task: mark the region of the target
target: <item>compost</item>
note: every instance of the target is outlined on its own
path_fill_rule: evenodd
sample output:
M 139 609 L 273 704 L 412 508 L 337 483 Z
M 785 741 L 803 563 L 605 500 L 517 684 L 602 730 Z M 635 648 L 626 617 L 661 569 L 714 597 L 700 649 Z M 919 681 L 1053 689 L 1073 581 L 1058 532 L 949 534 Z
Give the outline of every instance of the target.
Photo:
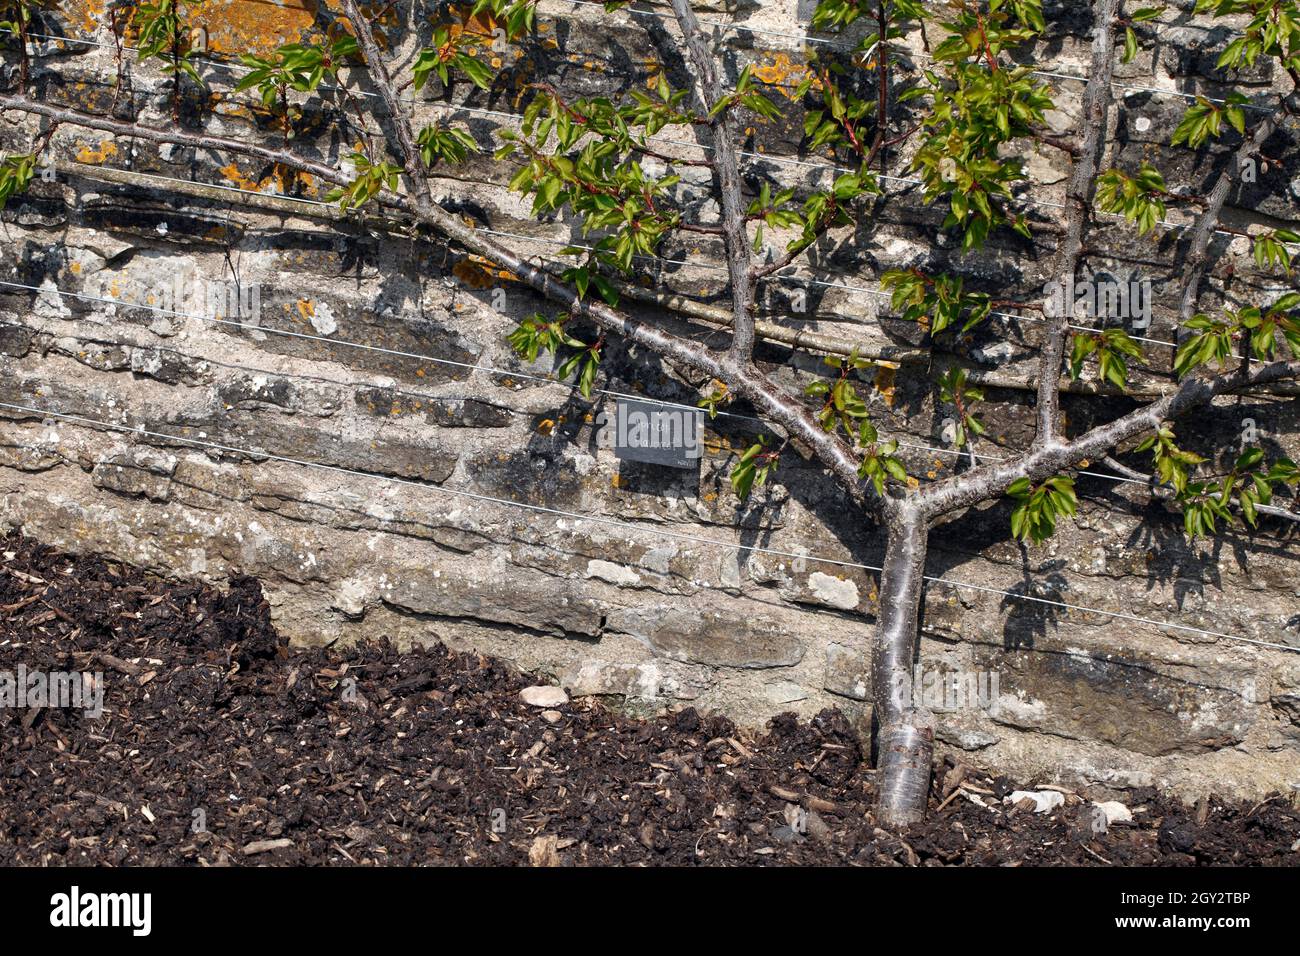
M 1091 795 L 1062 791 L 1059 806 L 1039 814 L 1033 800 L 1008 796 L 1035 783 L 990 777 L 950 760 L 935 769 L 930 813 L 923 825 L 888 833 L 872 820 L 872 775 L 854 730 L 837 710 L 825 710 L 806 723 L 784 714 L 755 732 L 689 709 L 643 721 L 592 699 L 534 707 L 520 691 L 543 682 L 500 661 L 435 645 L 403 651 L 387 643 L 307 650 L 291 648 L 277 635 L 258 581 L 235 577 L 225 589 L 161 579 L 99 556 L 73 556 L 14 534 L 0 538 L 0 674 L 100 673 L 101 713 L 27 700 L 0 708 L 0 862 L 12 865 L 864 865 L 868 866 L 1300 864 L 1300 814 L 1283 795 L 1249 804 L 1205 799 L 1191 806 L 1151 789 L 1128 791 L 1122 801 L 1133 820 L 1101 827 Z

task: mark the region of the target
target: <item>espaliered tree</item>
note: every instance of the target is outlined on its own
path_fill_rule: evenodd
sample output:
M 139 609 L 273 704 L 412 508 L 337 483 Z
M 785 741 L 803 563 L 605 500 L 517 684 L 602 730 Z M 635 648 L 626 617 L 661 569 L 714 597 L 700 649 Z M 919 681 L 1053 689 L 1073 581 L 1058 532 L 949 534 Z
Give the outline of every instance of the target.
M 250 71 L 238 84 L 279 116 L 284 135 L 275 146 L 100 115 L 33 98 L 24 30 L 39 0 L 3 0 L 22 68 L 0 100 L 0 111 L 39 119 L 32 152 L 7 156 L 0 167 L 0 202 L 28 186 L 59 124 L 123 138 L 249 157 L 330 184 L 342 214 L 398 217 L 496 263 L 549 301 L 551 307 L 520 322 L 509 342 L 527 360 L 554 353 L 558 372 L 590 397 L 611 337 L 644 348 L 708 384 L 698 401 L 710 414 L 738 399 L 751 405 L 769 429 L 737 457 L 730 479 L 742 499 L 770 480 L 785 449 L 795 445 L 821 465 L 864 519 L 879 526 L 886 539 L 871 664 L 880 820 L 894 826 L 916 821 L 925 811 L 932 756 L 932 718 L 896 690 L 914 662 L 930 531 L 964 510 L 1005 496 L 1015 537 L 1040 543 L 1078 506 L 1072 475 L 1086 462 L 1108 461 L 1123 474 L 1150 477 L 1150 492 L 1182 509 L 1187 535 L 1212 534 L 1226 522 L 1295 517 L 1272 497 L 1300 477 L 1290 460 L 1268 460 L 1262 449 L 1192 448 L 1178 437 L 1176 420 L 1220 397 L 1265 388 L 1300 376 L 1300 292 L 1204 314 L 1197 307 L 1212 277 L 1211 241 L 1238 171 L 1297 109 L 1300 78 L 1300 11 L 1295 0 L 1200 0 L 1197 13 L 1250 19 L 1225 47 L 1219 66 L 1229 71 L 1273 59 L 1293 88 L 1249 105 L 1238 94 L 1191 102 L 1172 140 L 1194 150 L 1230 144 L 1207 194 L 1171 190 L 1155 167 L 1105 168 L 1115 63 L 1133 58 L 1155 28 L 1162 8 L 1121 9 L 1121 0 L 1093 0 L 1089 67 L 1078 131 L 1065 137 L 1046 127 L 1053 91 L 1017 60 L 1045 30 L 1041 0 L 822 0 L 811 25 L 845 38 L 837 53 L 809 56 L 807 77 L 796 91 L 803 104 L 802 150 L 834 157 L 843 171 L 824 189 L 776 189 L 744 174 L 739 149 L 746 126 L 785 120 L 750 70 L 729 71 L 685 0 L 672 0 L 675 31 L 691 81 L 678 88 L 663 71 L 649 88 L 618 97 L 571 98 L 541 82 L 530 87 L 520 126 L 499 128 L 496 160 L 513 165 L 510 187 L 531 199 L 534 215 L 572 218 L 587 238 L 569 269 L 554 271 L 469 224 L 434 198 L 431 177 L 482 147 L 465 129 L 439 122 L 419 128 L 401 93 L 432 81 L 491 88 L 496 74 L 475 52 L 493 39 L 528 43 L 538 15 L 533 0 L 477 0 L 460 30 L 418 2 L 409 15 L 433 17 L 433 43 L 417 55 L 408 76 L 392 76 L 377 25 L 349 0 L 325 41 L 290 44 L 267 57 L 243 57 Z M 870 419 L 862 373 L 887 354 L 837 348 L 815 335 L 795 335 L 762 314 L 760 284 L 811 255 L 821 240 L 869 226 L 886 171 L 920 177 L 924 200 L 945 212 L 941 228 L 969 252 L 1001 230 L 1056 243 L 1049 269 L 1066 307 L 996 299 L 956 271 L 895 270 L 878 277 L 899 317 L 920 323 L 933 356 L 935 398 L 956 410 L 955 445 L 970 452 L 969 466 L 928 484 L 910 482 L 897 441 L 884 439 Z M 1073 285 L 1096 252 L 1097 227 L 1126 219 L 1139 234 L 1157 232 L 1175 203 L 1194 214 L 1178 248 L 1181 272 L 1172 294 L 1181 319 L 1173 367 L 1125 330 L 1073 312 Z M 1004 311 L 1031 313 L 1042 332 L 1035 376 L 1037 431 L 1031 445 L 982 463 L 974 449 L 988 374 L 952 358 L 962 336 Z M 629 283 L 633 271 L 680 235 L 712 237 L 725 250 L 729 305 L 724 308 Z M 294 141 L 296 111 L 328 82 L 361 131 L 350 164 L 341 168 L 312 157 Z M 1028 180 L 1019 153 L 1030 143 L 1058 150 L 1072 161 L 1064 211 L 1057 222 L 1035 221 L 1015 191 Z M 154 39 L 140 49 L 177 77 L 171 107 L 179 110 L 180 78 L 205 83 L 170 0 L 158 0 L 129 21 Z M 1139 370 L 1149 383 L 1137 408 L 1072 435 L 1063 425 L 1062 392 L 1136 396 L 1129 381 Z M 825 351 L 832 374 L 796 392 L 755 356 L 759 338 Z M 729 343 L 717 349 L 658 321 L 642 302 L 731 330 Z M 1292 233 L 1276 229 L 1253 238 L 1258 269 L 1290 277 Z M 701 167 L 710 179 L 716 216 L 692 218 L 677 186 L 687 167 Z M 684 159 L 661 150 L 654 137 L 664 131 L 697 139 L 705 158 Z M 1117 452 L 1150 455 L 1152 476 L 1114 461 Z M 356 107 L 360 91 L 380 98 L 382 111 Z M 923 69 L 911 52 L 918 36 L 928 52 Z

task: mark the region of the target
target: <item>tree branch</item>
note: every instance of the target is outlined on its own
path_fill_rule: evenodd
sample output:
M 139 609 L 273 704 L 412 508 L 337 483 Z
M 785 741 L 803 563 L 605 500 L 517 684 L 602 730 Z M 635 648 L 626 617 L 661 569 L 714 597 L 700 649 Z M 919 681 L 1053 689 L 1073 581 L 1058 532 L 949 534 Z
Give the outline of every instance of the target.
M 431 211 L 433 204 L 425 168 L 409 119 L 402 107 L 389 72 L 374 38 L 370 22 L 363 17 L 355 0 L 342 0 L 343 11 L 352 24 L 373 85 L 377 88 L 387 107 L 403 164 L 407 190 L 417 208 L 422 214 Z
M 1174 488 L 1160 484 L 1155 476 L 1128 467 L 1107 454 L 1103 461 L 1107 466 L 1122 476 L 1136 482 L 1142 482 L 1147 486 L 1144 492 L 1151 497 L 1161 500 L 1167 500 L 1174 496 Z M 1277 506 L 1259 503 L 1255 505 L 1255 512 L 1300 523 L 1300 513 Z M 1241 506 L 1234 500 L 1231 505 L 1239 511 Z
M 309 173 L 331 184 L 346 186 L 350 182 L 342 171 L 288 150 L 269 149 L 245 141 L 203 134 L 188 133 L 177 128 L 160 129 L 142 124 L 122 121 L 38 102 L 19 96 L 0 94 L 0 110 L 11 109 L 45 117 L 54 121 L 115 134 L 124 138 L 139 138 L 154 142 L 249 156 Z M 407 203 L 392 203 L 404 209 Z
M 576 316 L 586 318 L 605 330 L 695 371 L 725 381 L 733 391 L 750 401 L 773 422 L 810 449 L 857 503 L 875 514 L 881 505 L 858 474 L 859 462 L 851 446 L 823 430 L 801 400 L 758 372 L 751 361 L 739 362 L 731 356 L 720 356 L 702 345 L 634 318 L 595 300 L 579 299 L 575 290 L 555 275 L 486 236 L 454 214 L 434 205 L 424 211 L 417 210 L 413 198 L 382 191 L 376 200 L 402 211 L 474 253 L 496 262 L 516 275 L 522 282 Z M 350 181 L 341 171 L 285 150 L 274 150 L 237 140 L 190 133 L 175 129 L 163 130 L 37 103 L 21 97 L 0 94 L 0 109 L 15 109 L 72 125 L 109 132 L 122 137 L 248 155 L 309 172 L 328 183 L 346 186 Z
M 710 127 L 714 156 L 712 169 L 719 200 L 732 296 L 733 332 L 730 354 L 735 361 L 743 364 L 751 362 L 755 338 L 754 319 L 755 280 L 751 273 L 751 258 L 738 160 L 735 147 L 738 131 L 732 107 L 727 107 Z M 700 32 L 699 24 L 687 0 L 672 0 L 672 7 L 697 74 L 696 94 L 704 113 L 709 113 L 722 98 L 723 92 L 717 70 L 718 64 Z
M 1234 153 L 1205 199 L 1204 207 L 1196 219 L 1191 234 L 1182 277 L 1182 295 L 1179 314 L 1179 332 L 1194 315 L 1199 297 L 1201 283 L 1208 268 L 1208 248 L 1228 194 L 1245 161 L 1258 153 L 1277 128 L 1280 110 L 1265 117 Z
M 1036 483 L 1086 459 L 1099 460 L 1122 442 L 1158 427 L 1161 423 L 1208 404 L 1218 395 L 1239 393 L 1249 387 L 1300 377 L 1300 361 L 1280 361 L 1210 377 L 1188 376 L 1172 394 L 1104 425 L 1097 426 L 1073 441 L 1036 447 L 1023 457 L 975 469 L 922 488 L 914 496 L 917 505 L 933 518 L 999 495 L 1014 481 L 1024 477 Z
M 1090 215 L 1093 192 L 1105 143 L 1111 99 L 1110 88 L 1114 67 L 1114 23 L 1120 0 L 1097 0 L 1094 9 L 1094 33 L 1089 80 L 1084 94 L 1082 116 L 1084 136 L 1068 187 L 1066 233 L 1057 255 L 1054 272 L 1061 282 L 1068 283 L 1059 315 L 1052 317 L 1041 355 L 1037 407 L 1038 426 L 1035 441 L 1036 446 L 1050 446 L 1059 442 L 1060 420 L 1060 394 L 1056 384 L 1061 372 L 1072 311 L 1072 287 L 1083 253 L 1083 234 Z

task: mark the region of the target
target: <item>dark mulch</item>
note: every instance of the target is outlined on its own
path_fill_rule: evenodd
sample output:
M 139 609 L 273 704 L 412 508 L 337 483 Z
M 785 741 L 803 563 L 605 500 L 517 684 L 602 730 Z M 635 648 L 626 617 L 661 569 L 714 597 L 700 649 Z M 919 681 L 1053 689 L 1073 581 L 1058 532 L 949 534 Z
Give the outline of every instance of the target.
M 740 732 L 727 720 L 686 711 L 649 721 L 631 719 L 588 701 L 563 705 L 553 723 L 518 697 L 530 681 L 500 661 L 437 647 L 405 653 L 379 644 L 336 650 L 290 651 L 275 633 L 257 581 L 233 579 L 228 591 L 156 580 L 132 568 L 96 557 L 71 557 L 14 535 L 0 540 L 0 671 L 104 671 L 105 711 L 97 720 L 63 708 L 0 708 L 0 864 L 55 864 L 836 864 L 1299 864 L 1300 813 L 1280 797 L 1257 805 L 1209 802 L 1192 809 L 1152 791 L 1130 794 L 1136 822 L 1092 839 L 1085 820 L 1091 805 L 1074 797 L 1048 816 L 1001 804 L 1009 783 L 948 766 L 938 768 L 930 817 L 901 835 L 878 829 L 871 818 L 872 780 L 856 736 L 838 711 L 826 710 L 806 724 L 789 715 L 775 718 L 762 735 Z

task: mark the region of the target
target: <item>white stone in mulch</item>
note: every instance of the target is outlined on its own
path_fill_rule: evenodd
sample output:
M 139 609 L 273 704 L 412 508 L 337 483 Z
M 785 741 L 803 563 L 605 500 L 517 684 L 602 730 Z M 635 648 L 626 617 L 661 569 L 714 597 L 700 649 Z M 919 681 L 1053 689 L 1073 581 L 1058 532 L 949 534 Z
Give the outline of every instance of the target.
M 1029 799 L 1034 803 L 1033 812 L 1038 813 L 1046 813 L 1065 804 L 1065 795 L 1055 790 L 1044 790 L 1042 791 L 1016 791 L 1005 797 L 1003 803 L 1009 805 L 1014 805 L 1025 799 Z
M 520 697 L 525 703 L 535 707 L 547 708 L 549 709 L 566 704 L 570 701 L 567 694 L 561 687 L 546 685 L 538 685 L 525 688 L 520 692 Z

